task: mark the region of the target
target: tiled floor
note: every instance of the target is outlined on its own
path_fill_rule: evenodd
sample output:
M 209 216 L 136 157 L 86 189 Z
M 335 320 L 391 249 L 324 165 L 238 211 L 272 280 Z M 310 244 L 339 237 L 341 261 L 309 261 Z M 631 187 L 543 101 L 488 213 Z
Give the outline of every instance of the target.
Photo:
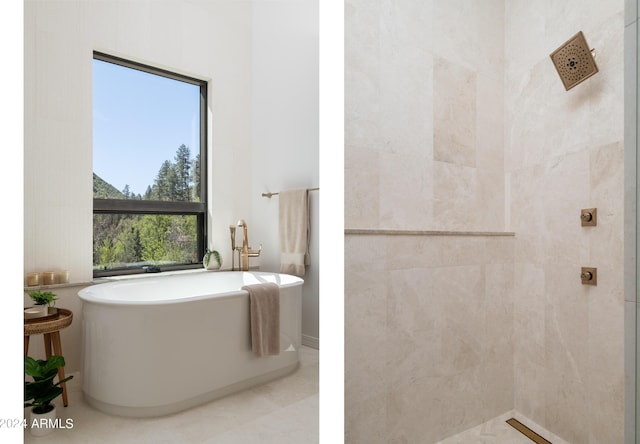
M 533 444 L 533 441 L 505 422 L 509 419 L 515 418 L 541 436 L 555 444 L 569 444 L 560 438 L 524 417 L 516 412 L 511 411 L 466 431 L 441 441 L 435 444 Z
M 257 387 L 166 417 L 147 419 L 122 418 L 105 414 L 84 403 L 78 377 L 68 382 L 69 406 L 64 408 L 60 397 L 56 402 L 63 425 L 68 417 L 73 419 L 73 427 L 68 429 L 57 429 L 45 437 L 33 437 L 25 430 L 24 443 L 98 443 L 102 444 L 119 443 L 146 443 L 189 444 L 193 443 L 220 444 L 282 444 L 291 443 L 296 444 L 319 443 L 319 355 L 318 350 L 302 346 L 300 353 L 301 366 L 293 374 Z

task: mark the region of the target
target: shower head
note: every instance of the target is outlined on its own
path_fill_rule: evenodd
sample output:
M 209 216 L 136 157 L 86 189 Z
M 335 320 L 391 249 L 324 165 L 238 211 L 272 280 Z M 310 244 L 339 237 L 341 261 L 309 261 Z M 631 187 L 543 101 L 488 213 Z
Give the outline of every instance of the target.
M 592 52 L 587 43 L 582 31 L 580 31 L 552 53 L 550 55 L 552 61 L 567 91 L 598 72 L 598 70 Z

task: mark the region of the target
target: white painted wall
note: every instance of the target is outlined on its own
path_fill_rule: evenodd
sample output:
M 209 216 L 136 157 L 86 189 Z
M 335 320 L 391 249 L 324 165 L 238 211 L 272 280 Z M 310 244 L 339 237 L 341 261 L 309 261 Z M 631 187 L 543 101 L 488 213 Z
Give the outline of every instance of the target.
M 249 213 L 249 184 L 238 180 L 242 160 L 250 155 L 251 127 L 251 3 L 226 1 L 208 2 L 172 2 L 29 1 L 25 2 L 25 211 L 24 271 L 64 268 L 69 270 L 73 282 L 91 281 L 92 272 L 92 50 L 98 50 L 187 74 L 210 81 L 209 97 L 210 109 L 209 124 L 211 187 L 212 245 L 219 244 L 228 231 L 222 230 L 234 213 Z
M 318 75 L 319 71 L 318 36 L 318 0 L 274 0 L 255 2 L 253 11 L 252 76 L 252 151 L 250 164 L 253 170 L 251 197 L 253 220 L 249 221 L 249 237 L 253 248 L 263 245 L 260 262 L 262 270 L 279 271 L 278 206 L 278 195 L 270 199 L 260 196 L 265 192 L 276 192 L 292 188 L 313 188 L 319 185 Z M 304 276 L 302 325 L 303 343 L 317 347 L 319 335 L 319 217 L 319 191 L 310 191 L 311 226 L 310 263 Z

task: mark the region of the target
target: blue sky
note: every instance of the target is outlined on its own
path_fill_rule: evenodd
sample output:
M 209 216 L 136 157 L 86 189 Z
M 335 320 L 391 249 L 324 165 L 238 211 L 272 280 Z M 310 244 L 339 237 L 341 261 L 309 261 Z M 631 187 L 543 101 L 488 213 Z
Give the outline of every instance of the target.
M 93 172 L 121 191 L 128 183 L 131 193 L 144 194 L 148 185 L 153 185 L 157 172 L 165 159 L 173 162 L 176 151 L 182 143 L 190 147 L 192 159 L 197 153 L 199 145 L 199 86 L 174 80 L 94 59 L 93 64 Z

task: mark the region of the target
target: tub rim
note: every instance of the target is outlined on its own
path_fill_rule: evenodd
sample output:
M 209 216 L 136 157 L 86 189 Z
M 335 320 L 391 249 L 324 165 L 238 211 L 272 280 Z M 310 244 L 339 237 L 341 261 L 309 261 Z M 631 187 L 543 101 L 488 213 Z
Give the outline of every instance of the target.
M 182 279 L 186 276 L 192 276 L 190 272 L 189 274 L 173 274 L 146 276 L 140 276 L 135 278 L 121 279 L 115 279 L 110 282 L 102 282 L 93 284 L 78 291 L 78 297 L 84 302 L 114 307 L 121 306 L 150 306 L 176 304 L 206 299 L 214 296 L 221 299 L 243 295 L 248 295 L 247 291 L 240 288 L 224 291 L 201 294 L 185 297 L 155 300 L 115 300 L 96 295 L 96 291 L 100 291 L 111 287 L 135 285 L 142 282 L 149 283 L 151 279 L 161 279 L 172 278 Z M 258 271 L 233 271 L 229 270 L 213 271 L 202 270 L 196 274 L 207 273 L 212 273 L 228 275 L 236 275 L 240 273 L 258 276 L 286 276 L 294 281 L 281 284 L 277 283 L 280 289 L 304 285 L 304 279 L 290 274 L 274 272 Z

